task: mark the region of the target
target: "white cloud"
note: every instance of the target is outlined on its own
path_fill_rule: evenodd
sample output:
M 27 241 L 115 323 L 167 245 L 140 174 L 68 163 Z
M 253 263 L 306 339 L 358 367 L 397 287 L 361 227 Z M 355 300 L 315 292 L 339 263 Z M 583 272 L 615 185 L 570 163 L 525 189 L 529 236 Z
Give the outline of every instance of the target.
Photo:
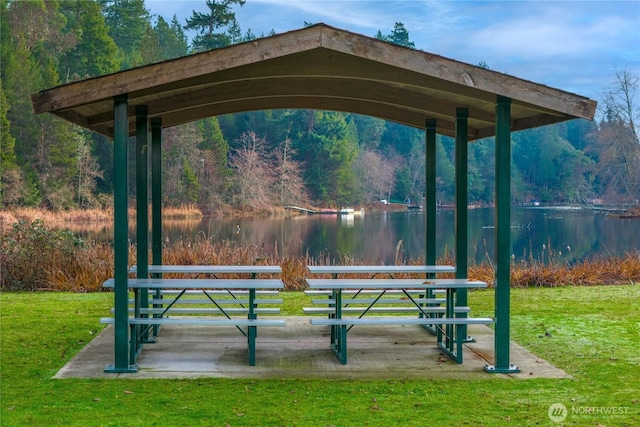
M 250 28 L 256 35 L 267 34 L 272 30 L 278 33 L 301 28 L 305 21 L 314 23 L 321 22 L 350 31 L 372 36 L 380 29 L 385 35 L 392 31 L 395 22 L 403 22 L 417 48 L 458 60 L 474 64 L 485 61 L 492 69 L 544 84 L 592 97 L 598 96 L 611 81 L 612 69 L 627 67 L 636 73 L 640 72 L 640 1 L 612 1 L 564 0 L 547 1 L 471 0 L 410 0 L 402 1 L 328 0 L 248 0 L 243 7 L 233 7 L 243 32 Z M 162 0 L 146 0 L 147 8 L 169 20 L 175 12 L 182 23 L 194 10 L 206 12 L 205 0 L 172 1 Z

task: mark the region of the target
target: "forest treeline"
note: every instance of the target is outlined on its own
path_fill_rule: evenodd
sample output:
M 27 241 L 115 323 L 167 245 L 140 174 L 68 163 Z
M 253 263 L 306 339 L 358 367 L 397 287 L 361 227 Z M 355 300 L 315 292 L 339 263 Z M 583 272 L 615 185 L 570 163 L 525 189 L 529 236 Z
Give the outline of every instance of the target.
M 48 114 L 34 115 L 30 95 L 55 86 L 271 35 L 257 35 L 237 22 L 233 8 L 242 7 L 244 0 L 203 0 L 207 13 L 194 12 L 185 22 L 151 15 L 143 0 L 45 0 L 17 1 L 0 0 L 0 38 L 1 62 L 0 97 L 1 169 L 0 208 L 31 206 L 59 209 L 107 207 L 112 203 L 113 152 L 111 140 Z M 307 110 L 269 110 L 218 116 L 167 129 L 163 133 L 163 191 L 166 205 L 196 204 L 206 211 L 231 209 L 266 210 L 282 205 L 353 206 L 383 199 L 420 203 L 424 192 L 424 131 L 370 117 L 342 112 Z M 639 78 L 624 68 L 618 70 L 600 101 L 601 110 L 597 121 L 577 120 L 512 134 L 512 196 L 514 204 L 536 200 L 547 203 L 586 203 L 598 198 L 608 202 L 633 202 L 640 198 L 640 148 L 636 126 L 638 110 L 634 100 Z M 485 138 L 469 145 L 469 202 L 492 204 L 494 191 L 494 140 Z M 448 203 L 454 198 L 453 138 L 437 137 L 437 189 L 439 202 Z M 411 48 L 415 48 L 403 23 L 397 23 L 388 35 L 379 30 L 374 37 Z M 196 34 L 189 42 L 188 30 Z

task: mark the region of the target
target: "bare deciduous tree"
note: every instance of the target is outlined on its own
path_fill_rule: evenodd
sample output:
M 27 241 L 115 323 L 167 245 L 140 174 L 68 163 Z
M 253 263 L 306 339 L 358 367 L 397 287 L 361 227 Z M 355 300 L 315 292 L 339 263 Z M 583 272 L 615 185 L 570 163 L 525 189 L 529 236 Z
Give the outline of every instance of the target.
M 272 190 L 275 179 L 273 165 L 266 153 L 266 142 L 264 138 L 258 138 L 254 132 L 249 131 L 242 134 L 238 140 L 239 146 L 232 154 L 230 161 L 230 165 L 234 172 L 233 180 L 236 193 L 235 204 L 244 208 L 259 209 L 271 206 Z
M 294 160 L 291 145 L 291 140 L 287 137 L 283 143 L 282 150 L 278 150 L 275 154 L 275 162 L 278 172 L 276 194 L 279 196 L 277 201 L 281 206 L 292 205 L 304 205 L 308 200 L 308 195 L 302 175 L 302 169 L 300 163 Z
M 358 158 L 356 162 L 356 172 L 361 194 L 364 202 L 370 202 L 384 198 L 389 199 L 395 183 L 395 179 L 398 163 L 396 159 L 391 159 L 385 158 L 380 152 L 373 150 L 363 150 Z
M 622 199 L 633 202 L 640 199 L 640 144 L 637 126 L 640 114 L 640 110 L 636 104 L 636 93 L 638 89 L 639 79 L 630 70 L 626 69 L 616 71 L 615 81 L 610 90 L 605 93 L 603 98 L 604 116 L 597 137 L 597 149 L 599 157 L 599 174 L 607 199 Z
M 88 140 L 80 134 L 75 137 L 77 146 L 76 151 L 77 160 L 76 167 L 77 167 L 75 180 L 76 196 L 78 207 L 83 208 L 93 207 L 95 199 L 95 190 L 97 183 L 97 179 L 104 177 L 97 162 L 96 158 L 91 155 L 91 151 Z

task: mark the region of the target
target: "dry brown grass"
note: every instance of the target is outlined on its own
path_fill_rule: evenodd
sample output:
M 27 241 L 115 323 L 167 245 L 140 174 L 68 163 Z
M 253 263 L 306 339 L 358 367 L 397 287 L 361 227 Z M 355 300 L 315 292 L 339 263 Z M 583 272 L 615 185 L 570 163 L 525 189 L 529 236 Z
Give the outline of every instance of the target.
M 203 216 L 202 212 L 197 206 L 193 205 L 184 205 L 177 207 L 162 207 L 162 214 L 163 218 L 171 219 L 176 220 L 200 220 Z
M 58 211 L 51 211 L 43 209 L 29 208 L 19 208 L 14 210 L 0 211 L 0 226 L 9 226 L 19 220 L 25 220 L 31 222 L 39 219 L 45 222 L 49 228 L 71 228 L 75 225 L 82 224 L 111 223 L 113 220 L 113 209 L 98 209 Z M 191 205 L 184 205 L 177 207 L 163 207 L 163 217 L 169 220 L 200 220 L 203 216 L 201 211 L 197 206 Z M 129 209 L 129 217 L 135 218 L 135 209 Z
M 101 291 L 102 283 L 107 279 L 113 276 L 113 249 L 108 245 L 101 244 L 97 245 L 91 245 L 84 249 L 76 251 L 76 257 L 62 265 L 54 256 L 49 261 L 50 266 L 46 271 L 47 289 L 57 291 L 90 292 Z
M 37 250 L 51 238 L 55 241 L 59 240 L 59 232 L 49 232 L 33 226 L 18 234 L 10 228 L 0 229 L 0 265 L 2 269 L 1 288 L 12 290 L 46 290 L 88 292 L 99 291 L 104 280 L 113 276 L 113 251 L 110 244 L 90 242 L 79 244 L 72 240 L 71 246 L 52 245 L 50 251 Z M 333 258 L 323 255 L 312 257 L 279 256 L 277 252 L 268 254 L 256 245 L 242 246 L 230 241 L 213 241 L 202 236 L 191 240 L 180 241 L 163 251 L 163 263 L 177 265 L 280 265 L 282 269 L 281 277 L 287 290 L 300 290 L 306 287 L 307 265 L 362 265 L 361 261 L 349 255 Z M 511 264 L 511 287 L 589 286 L 640 283 L 640 250 L 618 258 L 602 258 L 587 260 L 571 265 L 560 263 L 544 264 L 531 260 Z M 469 266 L 469 278 L 486 281 L 491 288 L 494 283 L 494 269 L 492 264 L 483 264 Z M 437 260 L 438 264 L 452 265 L 454 260 L 448 255 Z M 129 247 L 129 261 L 131 265 L 135 264 L 135 247 Z M 15 242 L 21 239 L 26 243 L 18 253 Z M 424 264 L 424 259 L 410 259 L 408 264 Z M 408 274 L 396 277 L 420 277 Z M 397 258 L 396 265 L 402 264 L 402 258 Z M 451 273 L 441 277 L 452 277 Z
M 598 258 L 575 263 L 571 265 L 555 263 L 545 264 L 530 262 L 515 263 L 511 265 L 511 287 L 550 287 L 570 285 L 575 286 L 587 286 L 640 283 L 640 250 L 621 257 Z M 469 267 L 469 277 L 485 281 L 492 287 L 494 283 L 494 271 L 491 266 L 484 264 L 476 266 Z
M 592 286 L 640 283 L 640 254 L 636 253 L 622 258 L 610 258 L 583 262 L 572 266 L 515 264 L 511 266 L 511 287 L 522 287 Z M 306 286 L 304 278 L 308 277 L 306 258 L 289 256 L 277 258 L 261 253 L 256 246 L 240 247 L 231 242 L 184 244 L 166 249 L 163 254 L 164 264 L 189 265 L 279 265 L 282 269 L 281 277 L 287 290 L 303 290 Z M 87 292 L 100 291 L 102 282 L 113 275 L 113 252 L 109 245 L 97 244 L 77 252 L 77 258 L 72 262 L 66 261 L 63 265 L 55 256 L 48 259 L 46 270 L 47 285 L 38 289 L 43 289 Z M 485 264 L 469 267 L 469 278 L 486 281 L 491 288 L 494 284 L 494 271 L 491 266 Z M 130 263 L 135 264 L 135 249 L 130 248 Z M 396 278 L 407 278 L 420 276 L 405 274 Z M 179 275 L 168 275 L 165 277 L 182 277 Z M 349 262 L 348 266 L 362 264 Z M 318 265 L 317 260 L 313 260 L 312 264 Z M 354 277 L 366 277 L 358 274 Z M 413 264 L 420 263 L 414 259 Z M 449 274 L 438 277 L 452 276 Z
M 21 219 L 32 222 L 38 219 L 42 220 L 50 227 L 59 227 L 71 223 L 108 222 L 113 221 L 113 211 L 108 209 L 75 210 L 55 212 L 46 210 L 31 208 L 21 208 L 10 211 L 0 211 L 0 218 L 4 218 L 7 224 L 11 224 Z

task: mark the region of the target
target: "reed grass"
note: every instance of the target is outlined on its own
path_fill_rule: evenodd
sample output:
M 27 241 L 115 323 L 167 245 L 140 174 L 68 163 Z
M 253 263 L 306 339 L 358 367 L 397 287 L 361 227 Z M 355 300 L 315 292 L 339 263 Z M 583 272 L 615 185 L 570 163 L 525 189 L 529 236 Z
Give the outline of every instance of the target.
M 4 290 L 21 290 L 26 291 L 41 290 L 87 292 L 101 291 L 102 282 L 113 276 L 113 249 L 109 243 L 93 242 L 84 242 L 69 233 L 48 229 L 40 219 L 31 223 L 23 220 L 18 222 L 22 228 L 4 227 L 0 232 L 0 288 Z M 307 265 L 362 265 L 361 261 L 348 254 L 334 258 L 327 255 L 312 256 L 280 256 L 277 250 L 270 253 L 255 245 L 241 245 L 231 241 L 213 241 L 202 234 L 191 240 L 182 240 L 163 250 L 163 263 L 170 265 L 279 265 L 282 269 L 281 277 L 287 290 L 302 290 L 306 287 Z M 511 263 L 511 287 L 593 286 L 640 283 L 640 251 L 634 251 L 623 257 L 611 257 L 586 260 L 571 265 L 552 261 L 546 265 L 533 259 Z M 493 263 L 483 263 L 469 266 L 469 278 L 487 282 L 493 288 L 495 275 Z M 447 252 L 437 260 L 438 264 L 453 265 L 451 254 Z M 136 246 L 129 246 L 129 265 L 136 264 Z M 423 258 L 409 259 L 406 264 L 420 265 L 425 263 Z M 397 278 L 421 277 L 417 275 L 405 274 Z M 395 261 L 398 266 L 404 262 L 399 255 Z
M 80 225 L 100 223 L 113 223 L 113 208 L 95 209 L 79 209 L 63 211 L 52 211 L 43 209 L 31 208 L 19 208 L 11 210 L 0 211 L 0 228 L 9 227 L 20 220 L 24 220 L 30 222 L 41 220 L 46 223 L 48 227 L 57 228 L 74 228 L 75 225 Z M 202 212 L 196 205 L 182 205 L 175 207 L 166 206 L 162 208 L 163 219 L 171 220 L 200 220 L 203 216 Z M 129 208 L 129 218 L 135 218 L 135 209 Z
M 197 220 L 202 219 L 203 215 L 201 211 L 197 206 L 193 205 L 180 205 L 182 206 L 175 207 L 167 206 L 162 208 L 162 215 L 164 218 L 176 220 L 180 219 L 185 220 Z
M 20 220 L 27 221 L 31 223 L 35 221 L 40 220 L 46 223 L 48 227 L 60 228 L 65 225 L 83 223 L 101 223 L 113 221 L 113 211 L 109 209 L 74 210 L 66 211 L 57 211 L 55 212 L 47 210 L 32 208 L 20 208 L 15 210 L 5 211 L 0 211 L 0 223 L 3 227 L 9 227 Z

